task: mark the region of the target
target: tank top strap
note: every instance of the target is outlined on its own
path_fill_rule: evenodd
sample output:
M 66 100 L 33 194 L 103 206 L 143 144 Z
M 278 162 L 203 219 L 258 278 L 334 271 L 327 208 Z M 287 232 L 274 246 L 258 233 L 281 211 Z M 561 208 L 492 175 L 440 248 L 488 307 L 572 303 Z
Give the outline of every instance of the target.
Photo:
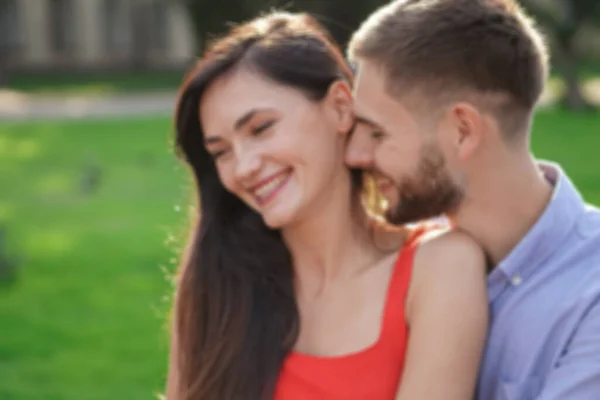
M 384 310 L 381 340 L 390 343 L 397 343 L 402 345 L 407 332 L 405 313 L 406 298 L 409 289 L 414 258 L 415 253 L 424 234 L 430 231 L 430 228 L 426 226 L 418 226 L 412 230 L 402 247 L 395 263 L 394 268 L 388 289 L 388 293 Z

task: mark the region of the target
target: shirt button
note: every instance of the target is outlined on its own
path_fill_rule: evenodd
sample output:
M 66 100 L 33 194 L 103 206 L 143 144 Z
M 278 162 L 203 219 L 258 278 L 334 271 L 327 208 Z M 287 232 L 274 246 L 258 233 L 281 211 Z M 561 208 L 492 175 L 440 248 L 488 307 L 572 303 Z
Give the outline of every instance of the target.
M 514 274 L 511 278 L 511 282 L 513 286 L 518 286 L 522 283 L 522 279 L 520 275 L 518 274 Z

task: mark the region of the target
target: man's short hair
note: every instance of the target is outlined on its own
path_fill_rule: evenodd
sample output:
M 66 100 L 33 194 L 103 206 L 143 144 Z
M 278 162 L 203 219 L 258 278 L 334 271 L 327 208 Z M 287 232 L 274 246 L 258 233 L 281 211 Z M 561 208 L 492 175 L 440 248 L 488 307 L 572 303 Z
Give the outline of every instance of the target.
M 514 136 L 519 132 L 528 131 L 532 113 L 541 95 L 548 73 L 548 53 L 542 36 L 535 28 L 533 22 L 514 0 L 396 0 L 379 9 L 366 20 L 352 37 L 349 47 L 350 60 L 368 60 L 383 69 L 391 95 L 405 97 L 416 95 L 422 99 L 419 104 L 429 107 L 439 106 L 441 101 L 468 100 L 492 113 L 507 136 Z

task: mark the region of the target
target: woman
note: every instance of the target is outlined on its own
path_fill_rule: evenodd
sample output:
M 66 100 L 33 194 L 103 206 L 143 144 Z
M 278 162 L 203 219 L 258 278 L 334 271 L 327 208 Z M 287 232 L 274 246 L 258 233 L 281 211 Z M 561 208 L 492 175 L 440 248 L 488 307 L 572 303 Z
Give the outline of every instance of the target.
M 485 267 L 482 252 L 469 238 L 457 232 L 431 234 L 422 229 L 393 231 L 373 222 L 361 206 L 362 174 L 347 169 L 343 162 L 344 144 L 354 124 L 350 86 L 353 77 L 340 51 L 313 18 L 300 14 L 273 13 L 240 26 L 212 45 L 187 78 L 181 91 L 176 118 L 176 147 L 194 175 L 198 190 L 199 212 L 181 268 L 176 296 L 167 400 L 352 399 L 466 399 L 472 396 L 486 325 Z

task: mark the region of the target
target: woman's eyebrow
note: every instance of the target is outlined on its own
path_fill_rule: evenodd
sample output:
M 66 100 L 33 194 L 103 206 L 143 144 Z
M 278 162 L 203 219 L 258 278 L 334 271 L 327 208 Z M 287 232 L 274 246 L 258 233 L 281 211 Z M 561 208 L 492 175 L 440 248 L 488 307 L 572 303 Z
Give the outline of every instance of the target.
M 273 111 L 273 109 L 269 108 L 255 108 L 250 110 L 243 115 L 235 121 L 234 128 L 235 131 L 239 130 L 245 126 L 257 113 L 262 112 L 269 111 Z

